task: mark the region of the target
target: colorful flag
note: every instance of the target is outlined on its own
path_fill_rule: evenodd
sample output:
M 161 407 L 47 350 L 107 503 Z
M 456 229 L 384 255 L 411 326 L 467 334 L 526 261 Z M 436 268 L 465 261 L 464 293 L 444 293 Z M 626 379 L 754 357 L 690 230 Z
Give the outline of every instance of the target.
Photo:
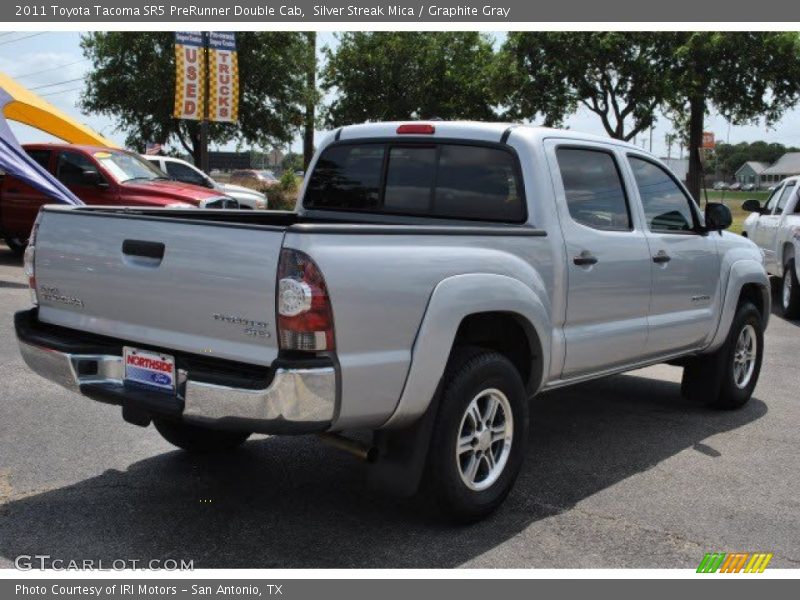
M 145 155 L 158 155 L 162 150 L 163 145 L 160 143 L 146 143 Z
M 237 55 L 235 33 L 229 32 L 210 32 L 209 37 L 208 55 L 209 67 L 209 120 L 221 122 L 235 122 L 238 117 L 238 108 L 239 88 Z
M 201 32 L 175 32 L 176 79 L 174 111 L 174 118 L 184 119 L 203 120 L 205 113 L 205 55 L 203 35 Z

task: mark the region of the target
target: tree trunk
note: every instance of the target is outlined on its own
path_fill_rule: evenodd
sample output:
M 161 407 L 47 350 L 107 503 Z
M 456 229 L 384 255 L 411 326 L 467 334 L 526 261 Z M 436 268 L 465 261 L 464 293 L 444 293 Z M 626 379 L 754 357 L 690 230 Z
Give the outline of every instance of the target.
M 689 145 L 689 166 L 686 185 L 689 191 L 699 204 L 701 200 L 702 166 L 700 159 L 700 149 L 702 145 L 704 121 L 705 101 L 705 97 L 694 97 L 690 99 Z
M 303 167 L 306 171 L 313 156 L 314 150 L 315 103 L 316 97 L 316 32 L 307 32 L 308 53 L 307 57 L 306 78 L 306 98 L 304 132 L 303 141 Z

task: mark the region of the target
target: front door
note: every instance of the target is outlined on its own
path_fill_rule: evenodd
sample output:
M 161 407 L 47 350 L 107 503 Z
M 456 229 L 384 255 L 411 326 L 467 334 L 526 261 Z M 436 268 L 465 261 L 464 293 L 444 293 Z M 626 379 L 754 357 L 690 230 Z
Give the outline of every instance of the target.
M 701 346 L 716 324 L 715 316 L 722 298 L 720 287 L 720 261 L 715 240 L 716 233 L 708 234 L 703 231 L 697 206 L 668 170 L 645 156 L 629 154 L 629 162 L 645 218 L 645 230 L 650 250 L 650 264 L 653 286 L 649 314 L 648 354 L 655 356 Z
M 56 177 L 83 202 L 90 205 L 114 204 L 109 191 L 109 185 L 105 178 L 94 161 L 82 153 L 68 150 L 58 152 L 56 163 Z
M 648 310 L 651 284 L 650 257 L 648 245 L 629 203 L 620 170 L 620 156 L 606 146 L 587 144 L 576 145 L 552 141 L 547 148 L 552 172 L 561 175 L 554 178 L 558 211 L 567 254 L 568 288 L 565 332 L 566 356 L 561 378 L 569 378 L 626 364 L 641 357 L 646 343 Z

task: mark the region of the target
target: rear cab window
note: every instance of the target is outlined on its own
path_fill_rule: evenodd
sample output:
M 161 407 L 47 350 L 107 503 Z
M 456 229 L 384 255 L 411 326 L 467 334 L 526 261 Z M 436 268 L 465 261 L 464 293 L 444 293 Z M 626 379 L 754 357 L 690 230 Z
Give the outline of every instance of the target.
M 323 151 L 309 180 L 303 203 L 305 209 L 341 210 L 393 215 L 519 223 L 525 222 L 527 216 L 518 160 L 512 149 L 496 145 L 452 141 L 426 142 L 350 142 L 333 144 Z

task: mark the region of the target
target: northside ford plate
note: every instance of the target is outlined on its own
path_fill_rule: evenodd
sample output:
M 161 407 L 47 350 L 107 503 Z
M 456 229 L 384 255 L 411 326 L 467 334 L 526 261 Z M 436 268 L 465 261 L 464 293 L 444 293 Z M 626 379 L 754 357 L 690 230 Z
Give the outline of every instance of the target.
M 146 351 L 130 347 L 123 347 L 123 357 L 125 369 L 124 382 L 137 384 L 169 392 L 175 392 L 175 361 L 173 356 Z

